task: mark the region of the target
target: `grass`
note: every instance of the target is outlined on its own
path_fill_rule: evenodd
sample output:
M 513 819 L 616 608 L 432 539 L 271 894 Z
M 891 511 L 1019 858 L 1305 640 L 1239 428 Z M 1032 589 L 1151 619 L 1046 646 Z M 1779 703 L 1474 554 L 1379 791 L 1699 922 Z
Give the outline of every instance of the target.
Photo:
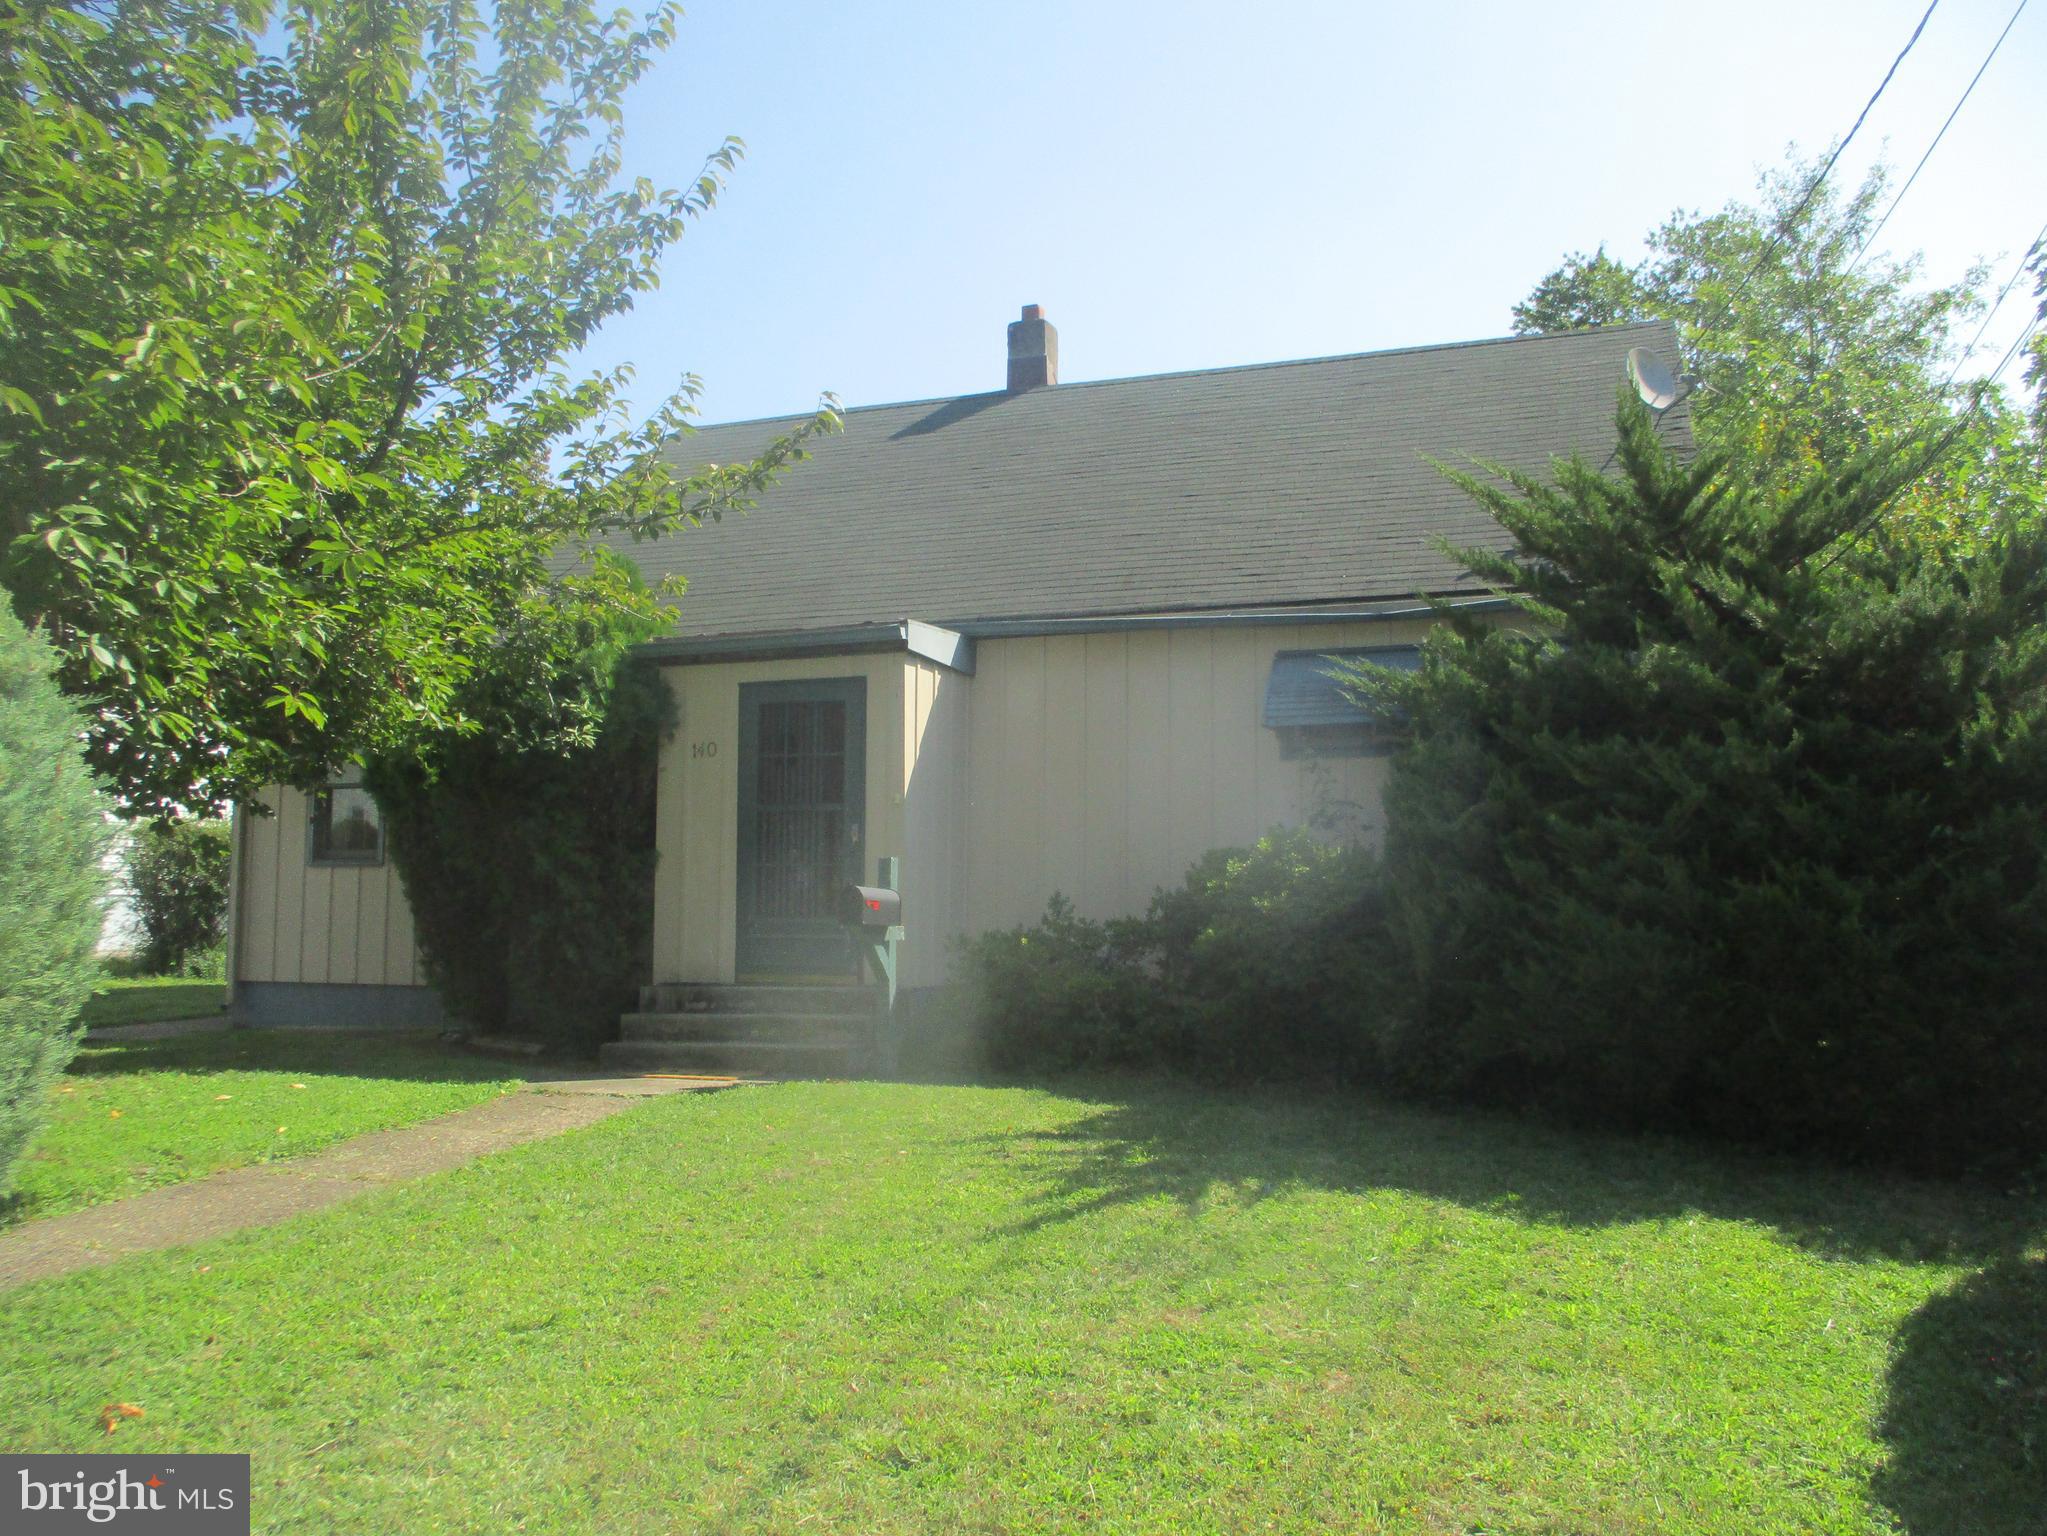
M 650 1101 L 601 1124 L 258 1233 L 122 1263 L 0 1296 L 0 1444 L 37 1452 L 108 1449 L 95 1410 L 113 1400 L 146 1410 L 117 1433 L 122 1452 L 251 1452 L 257 1531 L 660 1532 L 1290 1531 L 1564 1533 L 2038 1532 L 2047 1444 L 2041 1206 L 1639 1141 L 1609 1141 L 1361 1102 L 1139 1087 L 1071 1091 L 812 1083 Z
M 511 1086 L 502 1064 L 454 1053 L 428 1035 L 379 1033 L 231 1031 L 82 1048 L 53 1094 L 52 1120 L 29 1148 L 9 1215 L 16 1220 L 58 1213 L 225 1169 L 304 1154 L 371 1130 L 415 1122 L 490 1098 Z
M 88 1029 L 205 1017 L 220 1014 L 225 1006 L 225 985 L 220 982 L 143 977 L 135 978 L 109 978 L 81 1010 L 80 1021 Z

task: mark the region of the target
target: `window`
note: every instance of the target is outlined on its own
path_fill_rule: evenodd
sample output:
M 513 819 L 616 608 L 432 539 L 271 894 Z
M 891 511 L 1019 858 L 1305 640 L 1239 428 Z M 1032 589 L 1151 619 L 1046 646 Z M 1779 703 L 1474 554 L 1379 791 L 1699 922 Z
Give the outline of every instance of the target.
M 1343 690 L 1337 663 L 1357 659 L 1411 672 L 1421 665 L 1418 646 L 1393 646 L 1330 651 L 1290 651 L 1277 654 L 1267 683 L 1262 722 L 1278 734 L 1283 758 L 1358 756 L 1390 751 L 1398 739 L 1399 722 L 1379 719 L 1353 701 Z
M 313 793 L 308 862 L 317 865 L 374 865 L 383 863 L 383 833 L 380 813 L 369 793 L 358 783 L 340 782 Z

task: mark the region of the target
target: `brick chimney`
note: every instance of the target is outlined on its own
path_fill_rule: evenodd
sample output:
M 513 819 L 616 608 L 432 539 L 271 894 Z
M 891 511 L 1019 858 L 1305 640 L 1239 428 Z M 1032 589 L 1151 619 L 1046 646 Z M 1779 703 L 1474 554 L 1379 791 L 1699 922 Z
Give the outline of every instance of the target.
M 1020 320 L 1008 326 L 1008 352 L 1007 391 L 1013 394 L 1057 383 L 1057 331 L 1044 317 L 1041 305 L 1031 304 L 1023 307 Z

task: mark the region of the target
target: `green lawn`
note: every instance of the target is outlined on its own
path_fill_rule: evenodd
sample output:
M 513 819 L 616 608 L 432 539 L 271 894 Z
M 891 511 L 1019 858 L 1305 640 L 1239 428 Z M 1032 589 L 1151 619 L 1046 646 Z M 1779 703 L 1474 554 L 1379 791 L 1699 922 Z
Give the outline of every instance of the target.
M 225 1007 L 225 985 L 219 982 L 142 977 L 138 978 L 109 978 L 86 1004 L 78 1017 L 88 1029 L 219 1015 Z
M 15 1204 L 0 1220 L 32 1218 L 121 1197 L 228 1168 L 304 1154 L 366 1131 L 414 1122 L 482 1101 L 511 1086 L 504 1065 L 453 1052 L 429 1035 L 266 1030 L 223 1032 L 82 1048 L 52 1095 L 53 1115 L 21 1166 Z
M 1078 1092 L 847 1084 L 786 1086 L 648 1101 L 600 1125 L 255 1234 L 123 1263 L 0 1297 L 0 1444 L 27 1451 L 106 1449 L 96 1410 L 114 1400 L 146 1410 L 118 1432 L 120 1450 L 251 1452 L 258 1531 L 607 1532 L 1375 1531 L 1428 1533 L 1959 1532 L 2039 1532 L 2047 1424 L 2040 1205 L 1367 1103 L 1125 1087 Z

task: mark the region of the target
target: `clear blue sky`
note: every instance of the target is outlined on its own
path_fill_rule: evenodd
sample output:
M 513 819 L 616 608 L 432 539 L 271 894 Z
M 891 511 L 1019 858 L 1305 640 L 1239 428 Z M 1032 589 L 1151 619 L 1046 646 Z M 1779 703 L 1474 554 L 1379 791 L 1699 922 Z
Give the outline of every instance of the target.
M 1762 0 L 1427 4 L 1151 3 L 1034 4 L 697 0 L 673 49 L 634 94 L 628 168 L 675 185 L 727 131 L 751 146 L 727 198 L 671 252 L 663 288 L 589 348 L 592 364 L 636 363 L 645 400 L 688 370 L 704 376 L 706 421 L 803 411 L 827 388 L 852 406 L 1000 388 L 1005 328 L 1023 303 L 1041 302 L 1060 332 L 1062 378 L 1076 381 L 1505 334 L 1511 305 L 1567 251 L 1605 243 L 1625 258 L 1667 213 L 1743 198 L 1792 141 L 1816 151 L 1847 129 L 1924 9 L 1924 0 Z M 1924 250 L 1930 276 L 1944 279 L 1985 258 L 2000 285 L 2047 211 L 2047 0 L 2030 6 L 1884 237 L 1894 251 Z M 1854 178 L 1877 152 L 1909 171 L 2010 15 L 2016 0 L 1944 0 L 1836 174 Z M 2026 284 L 2008 302 L 1986 351 L 1999 356 L 2032 304 Z

